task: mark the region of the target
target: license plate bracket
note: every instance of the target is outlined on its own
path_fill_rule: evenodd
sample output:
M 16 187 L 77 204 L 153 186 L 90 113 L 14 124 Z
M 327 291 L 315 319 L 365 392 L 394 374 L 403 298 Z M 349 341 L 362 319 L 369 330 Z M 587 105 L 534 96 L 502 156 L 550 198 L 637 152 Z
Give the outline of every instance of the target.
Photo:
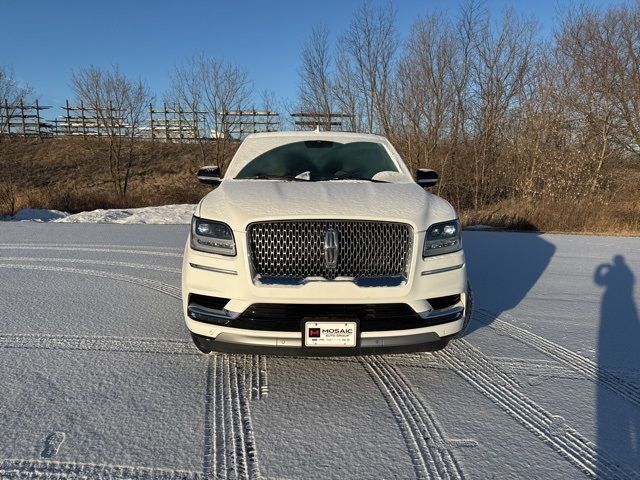
M 339 319 L 313 318 L 303 318 L 302 327 L 303 346 L 310 348 L 354 348 L 358 346 L 359 332 L 359 322 L 355 319 Z

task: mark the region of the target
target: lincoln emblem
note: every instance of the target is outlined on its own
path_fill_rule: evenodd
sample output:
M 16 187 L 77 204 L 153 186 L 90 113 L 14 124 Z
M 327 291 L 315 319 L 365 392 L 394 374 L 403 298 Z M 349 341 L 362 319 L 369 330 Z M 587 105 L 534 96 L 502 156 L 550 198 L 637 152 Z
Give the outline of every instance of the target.
M 338 232 L 332 228 L 328 228 L 324 234 L 324 243 L 323 247 L 324 251 L 324 255 L 325 267 L 332 269 L 337 267 L 339 250 L 338 236 Z

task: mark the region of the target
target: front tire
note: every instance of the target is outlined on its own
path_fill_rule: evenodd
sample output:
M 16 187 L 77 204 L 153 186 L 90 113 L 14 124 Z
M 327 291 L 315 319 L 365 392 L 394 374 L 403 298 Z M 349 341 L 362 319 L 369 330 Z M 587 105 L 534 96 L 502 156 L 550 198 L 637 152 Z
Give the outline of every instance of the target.
M 448 339 L 442 339 L 438 342 L 434 342 L 434 343 L 430 345 L 429 349 L 428 349 L 424 351 L 431 352 L 436 352 L 442 350 L 448 345 L 449 341 Z
M 191 333 L 192 341 L 193 339 L 194 344 L 198 350 L 204 354 L 210 354 L 213 350 L 212 346 L 213 340 L 208 337 L 203 336 L 195 334 L 196 333 Z
M 457 333 L 452 336 L 453 339 L 457 339 L 462 338 L 465 334 L 470 324 L 472 316 L 473 306 L 473 295 L 471 286 L 469 282 L 467 282 L 467 287 L 464 323 L 462 329 Z

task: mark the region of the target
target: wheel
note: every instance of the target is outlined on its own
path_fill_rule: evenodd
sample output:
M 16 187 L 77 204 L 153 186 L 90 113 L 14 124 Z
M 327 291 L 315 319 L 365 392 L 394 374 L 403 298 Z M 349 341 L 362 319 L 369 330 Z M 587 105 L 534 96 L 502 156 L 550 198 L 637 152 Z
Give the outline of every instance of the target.
M 454 339 L 462 338 L 465 334 L 468 328 L 471 321 L 473 308 L 473 295 L 471 286 L 469 282 L 467 282 L 467 289 L 466 302 L 464 315 L 464 321 L 462 329 L 451 337 Z
M 448 345 L 449 341 L 448 339 L 444 339 L 437 342 L 433 342 L 435 343 L 430 344 L 430 348 L 425 351 L 432 352 L 436 352 L 442 350 Z
M 206 337 L 192 333 L 191 334 L 192 339 L 194 344 L 199 351 L 205 354 L 210 354 L 213 350 L 211 345 L 213 341 L 208 337 Z

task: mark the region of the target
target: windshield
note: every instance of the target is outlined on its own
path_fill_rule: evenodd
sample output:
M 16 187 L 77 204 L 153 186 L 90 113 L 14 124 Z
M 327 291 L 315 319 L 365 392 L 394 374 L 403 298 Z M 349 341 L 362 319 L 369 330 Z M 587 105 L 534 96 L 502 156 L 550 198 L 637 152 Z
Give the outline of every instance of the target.
M 382 144 L 374 142 L 359 142 L 341 143 L 329 141 L 314 140 L 290 143 L 270 150 L 258 156 L 250 162 L 237 174 L 236 179 L 290 179 L 314 181 L 353 179 L 371 180 L 374 175 L 383 171 L 398 172 L 398 168 Z

